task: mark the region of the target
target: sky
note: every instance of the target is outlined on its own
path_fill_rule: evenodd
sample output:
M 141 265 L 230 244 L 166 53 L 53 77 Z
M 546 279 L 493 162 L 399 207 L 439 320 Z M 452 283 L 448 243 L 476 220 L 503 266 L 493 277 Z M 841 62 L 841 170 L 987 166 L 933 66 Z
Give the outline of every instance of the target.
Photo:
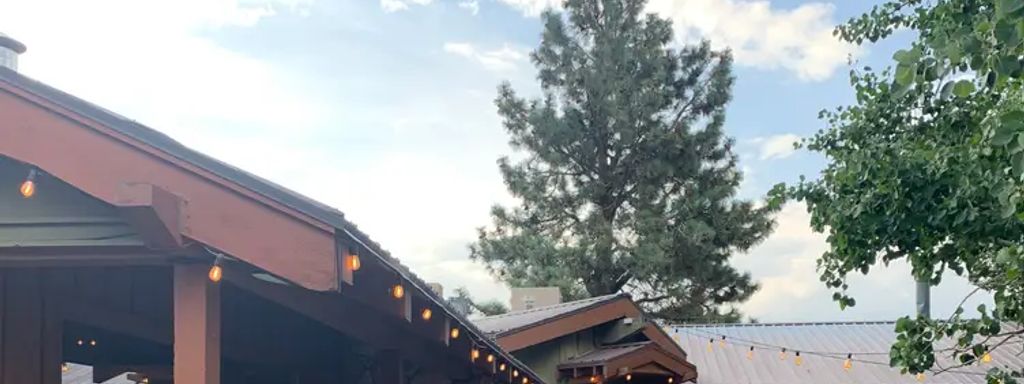
M 162 131 L 189 146 L 335 207 L 424 279 L 441 283 L 449 290 L 465 285 L 477 298 L 507 301 L 510 291 L 469 258 L 467 245 L 476 239 L 477 228 L 490 224 L 489 209 L 494 204 L 516 204 L 503 185 L 495 160 L 512 152 L 493 103 L 498 83 L 508 81 L 526 96 L 538 94 L 537 75 L 527 55 L 540 42 L 539 12 L 559 5 L 559 0 L 188 0 L 162 1 L 116 0 L 0 0 L 0 30 L 29 46 L 20 63 L 20 72 Z M 850 63 L 882 67 L 890 63 L 892 53 L 910 40 L 905 33 L 875 45 L 856 47 L 832 38 L 833 26 L 870 9 L 874 1 L 650 0 L 647 10 L 674 23 L 677 44 L 690 44 L 707 38 L 716 49 L 730 48 L 734 55 L 736 81 L 725 132 L 735 138 L 745 179 L 739 194 L 746 199 L 760 199 L 775 183 L 796 181 L 801 174 L 814 178 L 826 161 L 818 155 L 794 150 L 791 143 L 824 128 L 816 113 L 852 102 L 848 78 Z M 790 203 L 777 216 L 778 228 L 768 240 L 746 253 L 733 255 L 733 266 L 752 273 L 763 288 L 739 309 L 760 321 L 890 320 L 914 311 L 914 285 L 907 265 L 897 263 L 851 279 L 857 307 L 841 311 L 815 273 L 815 260 L 826 248 L 824 236 L 810 231 L 805 206 Z M 935 315 L 949 314 L 970 288 L 963 278 L 949 276 L 933 292 L 932 310 Z

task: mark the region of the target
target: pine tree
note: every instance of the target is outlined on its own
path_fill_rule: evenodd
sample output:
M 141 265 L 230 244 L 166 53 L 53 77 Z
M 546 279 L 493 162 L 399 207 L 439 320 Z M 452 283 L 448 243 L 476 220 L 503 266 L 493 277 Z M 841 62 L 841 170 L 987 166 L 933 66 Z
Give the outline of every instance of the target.
M 472 257 L 482 262 L 501 279 L 514 286 L 559 286 L 567 299 L 628 292 L 654 316 L 671 320 L 738 320 L 736 308 L 722 308 L 748 299 L 759 288 L 748 273 L 740 273 L 729 264 L 730 255 L 759 243 L 771 232 L 776 205 L 762 206 L 735 197 L 743 175 L 737 170 L 732 140 L 724 135 L 725 107 L 731 98 L 731 52 L 712 50 L 707 42 L 673 50 L 671 22 L 643 12 L 644 0 L 566 0 L 565 13 L 545 12 L 541 46 L 530 56 L 538 69 L 543 99 L 529 100 L 519 97 L 509 84 L 500 85 L 496 104 L 519 160 L 500 158 L 499 167 L 509 191 L 523 202 L 519 207 L 493 207 L 493 227 L 479 230 L 479 241 L 471 247 Z

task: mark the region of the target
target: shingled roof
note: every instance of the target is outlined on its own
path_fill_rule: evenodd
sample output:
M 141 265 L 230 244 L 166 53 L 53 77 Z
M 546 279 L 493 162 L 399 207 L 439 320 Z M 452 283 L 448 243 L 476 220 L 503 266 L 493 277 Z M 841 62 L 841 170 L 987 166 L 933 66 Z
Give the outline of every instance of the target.
M 889 366 L 888 350 L 895 339 L 894 322 L 833 322 L 827 323 L 739 324 L 685 325 L 668 327 L 668 331 L 689 352 L 689 360 L 700 367 L 700 384 L 771 384 L 918 383 L 914 375 L 902 375 L 899 370 Z M 940 374 L 928 373 L 925 377 L 925 383 L 957 384 L 984 383 L 986 371 L 994 367 L 1008 367 L 1019 371 L 1024 365 L 1024 339 L 1009 343 L 991 352 L 993 363 L 953 369 Z M 936 367 L 951 367 L 957 365 L 947 354 L 938 354 Z M 717 344 L 708 352 L 709 339 L 719 340 L 722 335 L 727 336 L 726 347 Z M 853 366 L 848 372 L 842 368 L 848 353 L 853 355 Z M 793 360 L 794 351 L 802 351 L 803 363 L 798 367 Z M 779 359 L 780 347 L 788 348 L 787 360 Z M 755 347 L 754 358 L 746 358 L 751 345 Z M 950 344 L 944 340 L 936 349 Z
M 505 314 L 487 317 L 474 320 L 475 325 L 481 330 L 492 336 L 498 336 L 532 326 L 538 325 L 547 322 L 621 298 L 628 298 L 628 294 L 613 294 L 591 298 L 524 310 L 509 312 Z

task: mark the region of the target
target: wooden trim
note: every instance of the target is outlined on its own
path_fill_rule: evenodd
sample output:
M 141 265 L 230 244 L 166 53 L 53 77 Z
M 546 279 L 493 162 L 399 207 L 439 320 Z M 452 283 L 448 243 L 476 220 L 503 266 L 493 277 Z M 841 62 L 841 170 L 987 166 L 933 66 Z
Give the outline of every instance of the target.
M 323 291 L 337 290 L 339 281 L 333 227 L 217 175 L 198 167 L 5 82 L 0 82 L 0 116 L 4 116 L 3 127 L 0 131 L 0 154 L 35 166 L 108 204 L 117 205 L 120 187 L 127 184 L 142 183 L 158 186 L 179 197 L 185 202 L 181 235 L 210 246 L 312 290 Z
M 123 184 L 118 193 L 117 203 L 123 218 L 135 229 L 139 232 L 149 247 L 157 249 L 176 249 L 182 247 L 182 227 L 184 223 L 183 210 L 184 201 L 179 197 L 157 186 L 145 183 Z
M 585 329 L 626 317 L 635 317 L 639 319 L 640 313 L 636 306 L 627 297 L 623 297 L 582 310 L 559 318 L 532 326 L 515 330 L 498 336 L 497 341 L 500 346 L 508 351 L 515 351 Z

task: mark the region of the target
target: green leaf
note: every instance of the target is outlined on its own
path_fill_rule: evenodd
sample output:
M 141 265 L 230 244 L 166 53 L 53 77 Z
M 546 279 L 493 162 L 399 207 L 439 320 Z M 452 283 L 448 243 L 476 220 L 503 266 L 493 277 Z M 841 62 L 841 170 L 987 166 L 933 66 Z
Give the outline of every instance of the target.
M 956 82 L 953 88 L 953 92 L 956 96 L 961 97 L 967 97 L 975 91 L 975 87 L 973 83 L 969 80 L 964 79 Z
M 998 12 L 1002 15 L 1010 14 L 1019 11 L 1024 8 L 1024 3 L 1020 0 L 998 0 L 997 6 Z
M 1019 152 L 1012 156 L 1011 162 L 1015 178 L 1020 178 L 1024 173 L 1024 152 Z
M 908 86 L 912 84 L 915 78 L 916 66 L 901 63 L 897 66 L 895 74 L 895 82 L 899 85 L 904 87 Z
M 899 50 L 893 54 L 893 59 L 899 63 L 905 65 L 914 65 L 922 56 L 922 51 L 916 47 L 909 50 Z
M 992 138 L 992 144 L 998 146 L 1006 145 L 1012 140 L 1017 133 L 1024 129 L 1024 111 L 1016 110 L 1002 114 L 999 119 L 999 124 L 996 128 Z

